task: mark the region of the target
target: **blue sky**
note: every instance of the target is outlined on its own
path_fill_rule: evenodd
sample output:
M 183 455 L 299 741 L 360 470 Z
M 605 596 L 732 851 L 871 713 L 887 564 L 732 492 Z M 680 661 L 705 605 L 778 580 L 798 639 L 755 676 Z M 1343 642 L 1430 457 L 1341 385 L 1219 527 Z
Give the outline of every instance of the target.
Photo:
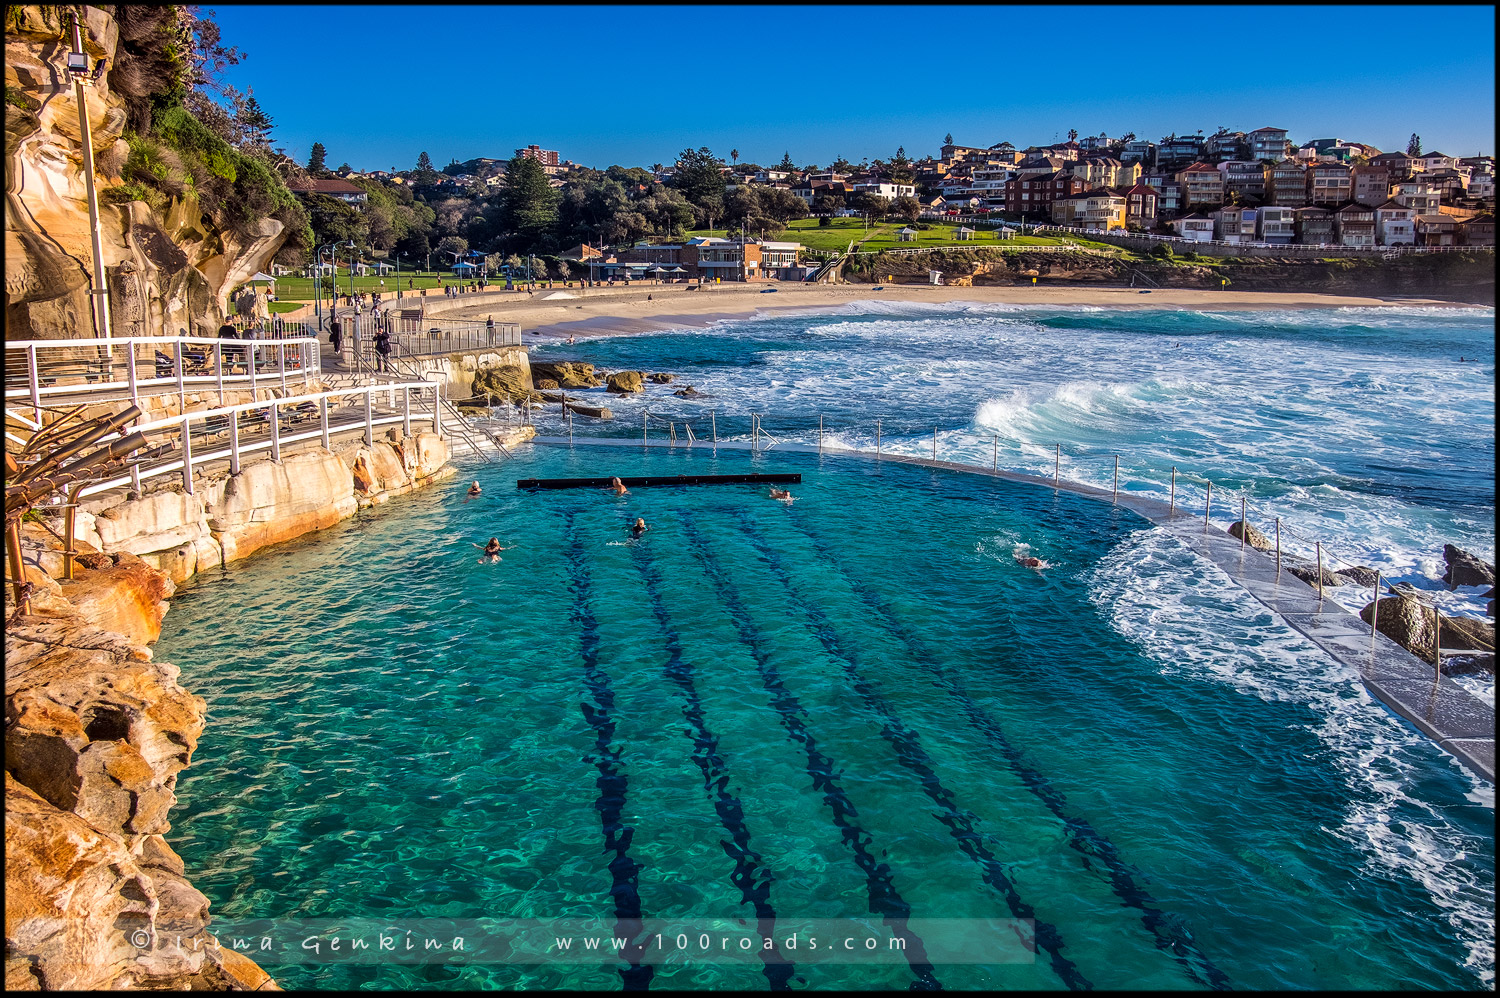
M 533 142 L 587 166 L 670 164 L 684 147 L 709 146 L 717 155 L 770 165 L 788 151 L 797 164 L 890 157 L 900 145 L 914 158 L 936 154 L 946 132 L 960 144 L 1040 144 L 1066 138 L 1067 130 L 1157 139 L 1170 133 L 1284 126 L 1294 141 L 1333 136 L 1403 150 L 1411 132 L 1420 133 L 1424 150 L 1463 156 L 1494 153 L 1495 15 L 1494 7 L 1216 6 L 1113 7 L 831 6 L 632 7 L 628 6 L 206 6 L 246 59 L 225 78 L 254 94 L 275 123 L 272 142 L 304 162 L 314 140 L 326 145 L 330 167 L 347 162 L 358 169 L 409 168 L 424 149 L 438 166 L 478 156 L 505 157 Z M 1407 28 L 1420 24 L 1440 33 L 1432 45 Z M 1077 57 L 1082 39 L 1092 57 Z

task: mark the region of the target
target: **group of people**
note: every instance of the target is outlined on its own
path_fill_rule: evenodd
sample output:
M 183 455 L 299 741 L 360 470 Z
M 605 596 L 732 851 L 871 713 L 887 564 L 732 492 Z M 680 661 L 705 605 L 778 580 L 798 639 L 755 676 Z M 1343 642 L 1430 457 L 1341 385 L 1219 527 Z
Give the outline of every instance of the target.
M 373 342 L 376 355 L 376 368 L 379 373 L 390 370 L 389 358 L 393 350 L 390 333 L 387 324 L 382 321 L 376 321 Z M 344 337 L 342 322 L 335 316 L 329 323 L 329 339 L 336 358 L 342 356 Z

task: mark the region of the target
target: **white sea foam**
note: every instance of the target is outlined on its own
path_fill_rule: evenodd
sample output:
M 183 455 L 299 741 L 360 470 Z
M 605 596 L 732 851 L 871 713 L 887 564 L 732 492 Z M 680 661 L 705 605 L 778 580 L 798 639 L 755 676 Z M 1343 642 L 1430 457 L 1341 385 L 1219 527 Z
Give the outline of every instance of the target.
M 1218 679 L 1261 699 L 1304 704 L 1324 719 L 1313 730 L 1352 789 L 1342 825 L 1329 832 L 1363 850 L 1372 866 L 1415 879 L 1428 892 L 1469 950 L 1466 965 L 1489 988 L 1495 983 L 1494 882 L 1465 857 L 1483 853 L 1485 844 L 1454 825 L 1441 806 L 1422 800 L 1415 787 L 1434 763 L 1458 770 L 1469 787 L 1468 799 L 1494 810 L 1494 789 L 1383 709 L 1363 688 L 1354 669 L 1333 659 L 1279 620 L 1215 566 L 1201 559 L 1161 531 L 1143 530 L 1116 547 L 1093 571 L 1091 594 L 1118 632 L 1135 642 L 1167 673 Z

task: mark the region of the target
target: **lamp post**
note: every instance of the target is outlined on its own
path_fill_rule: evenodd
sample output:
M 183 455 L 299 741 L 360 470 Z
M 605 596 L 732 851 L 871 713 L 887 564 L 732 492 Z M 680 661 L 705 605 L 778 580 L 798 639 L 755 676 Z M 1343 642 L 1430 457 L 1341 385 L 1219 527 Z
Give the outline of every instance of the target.
M 108 339 L 112 336 L 108 292 L 104 269 L 97 195 L 95 188 L 94 159 L 91 130 L 84 92 L 85 81 L 92 82 L 88 75 L 88 57 L 83 49 L 81 28 L 78 13 L 73 13 L 73 49 L 67 55 L 67 72 L 74 85 L 75 99 L 78 105 L 85 184 L 89 215 L 93 270 L 92 306 L 96 327 L 96 334 Z M 101 59 L 96 76 L 101 75 L 104 63 Z
M 324 252 L 335 249 L 336 244 L 331 243 L 322 245 L 316 250 L 314 258 L 314 283 L 315 305 L 315 320 L 320 330 L 323 325 L 321 294 L 321 267 Z M 331 318 L 336 305 L 336 296 L 330 312 Z

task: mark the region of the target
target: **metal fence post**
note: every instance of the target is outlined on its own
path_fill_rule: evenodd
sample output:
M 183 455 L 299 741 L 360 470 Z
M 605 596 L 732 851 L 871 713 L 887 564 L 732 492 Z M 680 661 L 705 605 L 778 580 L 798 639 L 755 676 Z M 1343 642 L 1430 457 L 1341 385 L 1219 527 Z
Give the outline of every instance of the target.
M 402 387 L 403 411 L 403 435 L 408 437 L 411 436 L 410 414 L 410 387 Z
M 1241 509 L 1240 534 L 1242 552 L 1246 543 L 1246 536 L 1248 532 L 1248 526 L 1246 512 L 1246 499 L 1242 497 Z
M 1169 518 L 1175 514 L 1175 482 L 1177 474 L 1176 466 L 1172 466 L 1171 473 L 1171 482 L 1169 504 Z
M 364 392 L 365 408 L 365 442 L 366 446 L 373 446 L 373 414 L 372 391 L 367 387 Z
M 189 495 L 193 494 L 193 487 L 191 461 L 190 423 L 189 417 L 185 414 L 182 418 L 182 456 L 183 466 L 182 471 L 185 490 Z
M 243 355 L 247 363 L 248 372 L 252 397 L 252 401 L 256 400 L 256 366 L 257 348 L 253 340 L 243 347 Z
M 230 447 L 230 471 L 232 475 L 239 475 L 241 467 L 239 445 L 239 411 L 229 413 Z
M 643 447 L 647 446 L 648 440 L 648 412 L 643 410 Z
M 717 441 L 716 422 L 716 410 L 711 410 L 711 426 L 713 443 L 716 445 Z
M 1060 443 L 1055 444 L 1054 484 L 1056 490 L 1060 485 Z
M 39 374 L 36 352 L 37 348 L 35 344 L 28 344 L 27 348 L 28 378 L 33 408 L 38 422 L 41 422 L 40 413 Z
M 1113 500 L 1117 502 L 1118 494 L 1118 483 L 1119 461 L 1119 455 L 1114 455 L 1114 469 Z
M 879 458 L 881 454 L 882 435 L 881 426 L 881 419 L 877 419 L 877 458 Z
M 273 462 L 277 463 L 281 462 L 279 431 L 279 410 L 277 405 L 273 400 L 267 411 L 271 441 L 271 453 Z
M 325 394 L 320 400 L 320 426 L 322 438 L 322 442 L 324 449 L 331 450 L 329 423 L 329 403 L 328 398 Z
M 1377 575 L 1374 587 L 1374 598 L 1371 609 L 1372 609 L 1371 632 L 1373 637 L 1377 630 L 1378 612 L 1378 605 L 1380 597 L 1380 591 L 1381 573 L 1377 569 Z
M 1321 542 L 1315 540 L 1317 581 L 1317 589 L 1320 601 L 1323 597 L 1323 572 L 1321 550 Z
M 1280 519 L 1278 516 L 1275 520 L 1275 558 L 1277 575 L 1278 581 L 1281 567 L 1280 523 Z
M 824 433 L 823 424 L 823 417 L 820 413 L 819 418 L 818 445 L 818 451 L 821 455 L 823 448 L 823 437 Z
M 1205 520 L 1204 518 L 1205 529 L 1209 524 L 1209 518 L 1211 506 L 1211 495 L 1212 487 L 1211 482 L 1208 482 L 1206 491 Z
M 185 392 L 185 385 L 183 365 L 183 344 L 180 338 L 174 341 L 174 355 L 175 373 L 180 402 Z
M 998 434 L 992 435 L 992 471 L 998 471 Z
M 277 345 L 277 355 L 278 371 L 282 389 L 285 393 L 287 386 L 285 364 L 285 344 L 284 340 L 278 340 Z
M 126 356 L 127 364 L 127 374 L 131 392 L 132 402 L 138 406 L 140 399 L 138 387 L 135 352 L 136 344 L 132 342 Z M 220 386 L 220 401 L 222 405 L 222 376 Z
M 937 428 L 934 426 L 933 433 L 932 458 L 936 462 L 937 454 Z
M 1434 645 L 1433 652 L 1433 658 L 1435 669 L 1435 681 L 1440 681 L 1441 677 L 1440 637 L 1441 629 L 1441 623 L 1439 610 L 1435 601 L 1432 608 L 1433 612 L 1434 629 L 1433 640 Z

